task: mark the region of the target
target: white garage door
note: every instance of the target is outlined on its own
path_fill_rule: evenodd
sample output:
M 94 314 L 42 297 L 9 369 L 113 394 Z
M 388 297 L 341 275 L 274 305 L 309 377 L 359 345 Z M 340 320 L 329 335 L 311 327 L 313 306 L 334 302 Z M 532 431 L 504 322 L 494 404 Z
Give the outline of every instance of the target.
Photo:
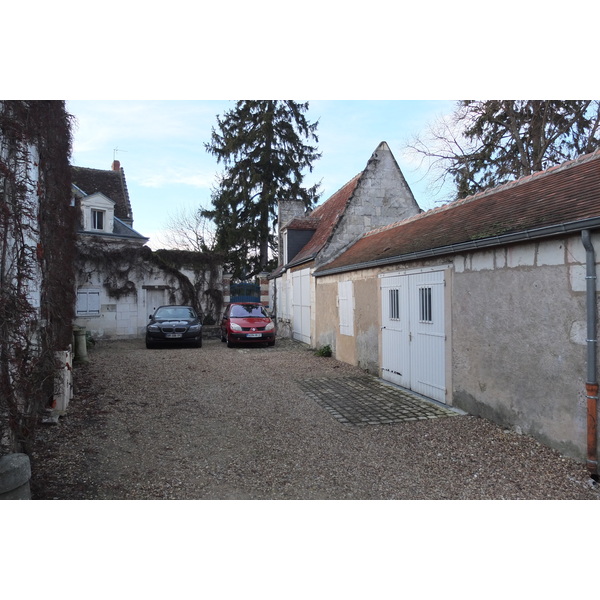
M 445 375 L 444 270 L 438 270 L 407 274 L 392 274 L 381 277 L 382 311 L 382 378 L 444 403 L 446 394 Z
M 292 272 L 293 295 L 292 298 L 292 322 L 293 338 L 306 343 L 310 343 L 311 312 L 310 293 L 310 269 L 303 269 L 301 270 Z

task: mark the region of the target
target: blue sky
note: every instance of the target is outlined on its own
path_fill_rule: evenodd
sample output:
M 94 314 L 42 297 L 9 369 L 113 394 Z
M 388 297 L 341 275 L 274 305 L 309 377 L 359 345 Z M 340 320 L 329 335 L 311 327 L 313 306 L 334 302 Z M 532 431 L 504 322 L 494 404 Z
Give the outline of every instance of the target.
M 210 141 L 211 128 L 216 126 L 216 117 L 234 106 L 234 101 L 203 100 L 125 101 L 67 101 L 67 109 L 75 118 L 72 165 L 109 170 L 114 157 L 120 161 L 125 173 L 134 215 L 134 229 L 149 237 L 151 247 L 160 247 L 165 236 L 161 232 L 170 216 L 190 207 L 210 206 L 211 190 L 221 169 L 214 157 L 205 151 L 204 143 Z M 306 174 L 306 183 L 311 184 L 321 180 L 322 202 L 364 168 L 373 151 L 382 140 L 389 144 L 419 205 L 424 209 L 432 208 L 442 201 L 443 195 L 432 192 L 426 169 L 406 153 L 405 146 L 410 137 L 423 132 L 429 123 L 441 115 L 451 113 L 454 101 L 362 100 L 309 100 L 308 120 L 318 122 L 319 149 L 323 157 L 314 163 L 313 174 Z

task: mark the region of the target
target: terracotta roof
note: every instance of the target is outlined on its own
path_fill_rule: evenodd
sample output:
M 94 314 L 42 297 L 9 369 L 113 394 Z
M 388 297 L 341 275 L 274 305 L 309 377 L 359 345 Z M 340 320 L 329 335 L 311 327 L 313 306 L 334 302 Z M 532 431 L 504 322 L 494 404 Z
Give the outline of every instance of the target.
M 318 272 L 340 269 L 380 261 L 392 262 L 393 258 L 437 250 L 437 255 L 456 252 L 453 246 L 493 239 L 510 242 L 508 235 L 600 217 L 600 150 L 569 162 L 426 212 L 394 224 L 367 233 L 344 253 L 331 262 L 319 268 Z
M 326 201 L 315 209 L 307 218 L 296 218 L 286 227 L 293 228 L 291 226 L 295 221 L 309 223 L 313 229 L 316 224 L 315 232 L 311 239 L 300 251 L 287 266 L 293 266 L 314 258 L 325 245 L 329 239 L 335 226 L 344 212 L 345 208 L 355 189 L 360 178 L 360 173 L 351 180 L 336 192 Z
M 72 182 L 80 189 L 88 195 L 100 192 L 115 202 L 115 216 L 126 222 L 132 221 L 132 211 L 123 169 L 113 170 L 103 170 L 71 166 L 72 178 Z

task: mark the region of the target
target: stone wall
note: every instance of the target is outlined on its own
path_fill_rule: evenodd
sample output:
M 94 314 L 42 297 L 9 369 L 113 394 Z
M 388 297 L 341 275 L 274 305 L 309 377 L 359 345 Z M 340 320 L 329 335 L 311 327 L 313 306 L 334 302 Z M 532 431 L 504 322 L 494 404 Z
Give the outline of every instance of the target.
M 454 405 L 531 435 L 565 454 L 579 459 L 585 455 L 586 429 L 586 336 L 585 253 L 579 235 L 536 243 L 520 244 L 504 248 L 455 257 L 452 310 L 452 372 Z M 600 247 L 600 236 L 594 236 L 594 246 Z
M 349 202 L 329 241 L 317 258 L 317 266 L 328 262 L 337 256 L 365 233 L 419 214 L 420 209 L 394 157 L 386 143 L 382 142 L 371 157 Z

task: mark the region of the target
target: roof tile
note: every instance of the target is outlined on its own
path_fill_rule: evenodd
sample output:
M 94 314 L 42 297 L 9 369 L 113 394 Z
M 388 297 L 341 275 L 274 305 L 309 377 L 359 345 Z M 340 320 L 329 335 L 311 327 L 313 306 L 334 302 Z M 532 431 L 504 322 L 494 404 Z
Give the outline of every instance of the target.
M 367 233 L 343 254 L 317 270 L 321 271 L 351 266 L 413 253 L 447 247 L 456 244 L 592 218 L 600 216 L 600 150 L 569 162 L 425 212 L 402 221 Z
M 132 220 L 132 211 L 123 169 L 116 170 L 103 170 L 71 166 L 72 178 L 72 182 L 79 188 L 88 195 L 99 192 L 115 202 L 115 216 L 127 222 Z
M 316 208 L 308 217 L 316 227 L 315 233 L 309 241 L 287 266 L 293 266 L 314 258 L 319 251 L 323 248 L 329 239 L 335 226 L 343 213 L 358 183 L 361 173 L 360 173 L 351 180 L 336 192 L 325 202 Z M 289 223 L 288 228 L 292 225 Z

